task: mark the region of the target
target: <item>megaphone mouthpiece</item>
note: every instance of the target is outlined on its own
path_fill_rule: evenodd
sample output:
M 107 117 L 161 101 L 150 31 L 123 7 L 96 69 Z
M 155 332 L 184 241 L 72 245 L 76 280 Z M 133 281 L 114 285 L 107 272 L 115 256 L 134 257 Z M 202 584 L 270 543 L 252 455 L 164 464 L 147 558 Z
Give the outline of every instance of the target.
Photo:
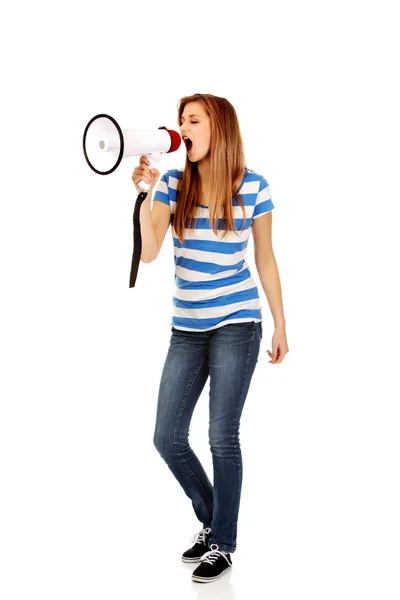
M 163 128 L 167 130 L 171 137 L 171 146 L 168 152 L 173 152 L 175 151 L 180 147 L 181 143 L 181 137 L 179 133 L 173 130 L 170 130 L 166 128 Z

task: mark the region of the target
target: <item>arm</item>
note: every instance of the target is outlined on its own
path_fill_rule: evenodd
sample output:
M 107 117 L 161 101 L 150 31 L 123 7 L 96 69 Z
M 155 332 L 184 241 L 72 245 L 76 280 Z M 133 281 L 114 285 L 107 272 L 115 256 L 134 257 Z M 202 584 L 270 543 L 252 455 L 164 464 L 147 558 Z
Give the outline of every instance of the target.
M 157 252 L 157 242 L 152 221 L 151 208 L 151 198 L 152 194 L 150 190 L 147 196 L 141 205 L 139 215 L 142 245 L 141 255 L 140 260 L 145 263 L 152 261 Z
M 285 329 L 286 323 L 283 310 L 282 295 L 279 273 L 275 257 L 272 246 L 272 238 L 271 234 L 272 226 L 272 210 L 253 220 L 252 229 L 254 243 L 255 261 L 259 277 L 271 311 L 276 329 Z
M 151 194 L 152 188 L 150 188 L 147 198 L 143 201 L 140 211 L 140 222 L 142 234 L 142 249 L 141 260 L 146 263 L 151 262 L 157 258 L 159 252 L 170 224 L 171 218 L 171 211 L 168 193 L 168 170 L 161 178 L 155 191 L 152 208 L 151 205 Z

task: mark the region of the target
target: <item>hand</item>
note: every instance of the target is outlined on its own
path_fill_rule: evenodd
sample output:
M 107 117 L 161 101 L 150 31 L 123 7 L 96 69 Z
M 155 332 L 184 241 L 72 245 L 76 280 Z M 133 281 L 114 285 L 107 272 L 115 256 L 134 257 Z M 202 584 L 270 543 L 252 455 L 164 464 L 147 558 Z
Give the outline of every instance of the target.
M 132 176 L 132 180 L 139 195 L 143 190 L 137 184 L 142 180 L 149 185 L 148 193 L 150 197 L 160 175 L 160 172 L 155 168 L 150 169 L 150 161 L 144 154 L 140 158 L 140 164 L 134 170 Z
M 269 362 L 273 364 L 281 363 L 284 357 L 289 350 L 286 338 L 286 332 L 285 327 L 276 328 L 274 334 L 272 338 L 272 354 L 267 348 L 267 352 L 271 359 Z

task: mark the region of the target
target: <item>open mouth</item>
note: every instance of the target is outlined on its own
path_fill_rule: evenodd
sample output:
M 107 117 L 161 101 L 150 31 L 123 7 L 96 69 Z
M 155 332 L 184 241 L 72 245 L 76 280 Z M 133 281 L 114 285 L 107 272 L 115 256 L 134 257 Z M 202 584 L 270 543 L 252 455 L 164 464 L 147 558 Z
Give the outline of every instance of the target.
M 188 153 L 191 149 L 193 144 L 192 140 L 188 139 L 190 138 L 185 138 L 184 140 Z

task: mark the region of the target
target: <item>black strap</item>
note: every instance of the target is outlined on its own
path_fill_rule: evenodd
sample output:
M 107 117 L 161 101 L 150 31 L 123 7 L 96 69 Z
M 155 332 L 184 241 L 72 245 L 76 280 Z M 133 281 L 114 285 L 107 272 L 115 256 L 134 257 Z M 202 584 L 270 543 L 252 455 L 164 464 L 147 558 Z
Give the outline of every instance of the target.
M 136 278 L 140 260 L 142 245 L 141 235 L 140 228 L 140 217 L 139 219 L 141 205 L 147 196 L 147 192 L 142 191 L 138 196 L 135 205 L 133 216 L 133 238 L 134 250 L 133 252 L 129 286 L 131 288 L 135 286 Z

